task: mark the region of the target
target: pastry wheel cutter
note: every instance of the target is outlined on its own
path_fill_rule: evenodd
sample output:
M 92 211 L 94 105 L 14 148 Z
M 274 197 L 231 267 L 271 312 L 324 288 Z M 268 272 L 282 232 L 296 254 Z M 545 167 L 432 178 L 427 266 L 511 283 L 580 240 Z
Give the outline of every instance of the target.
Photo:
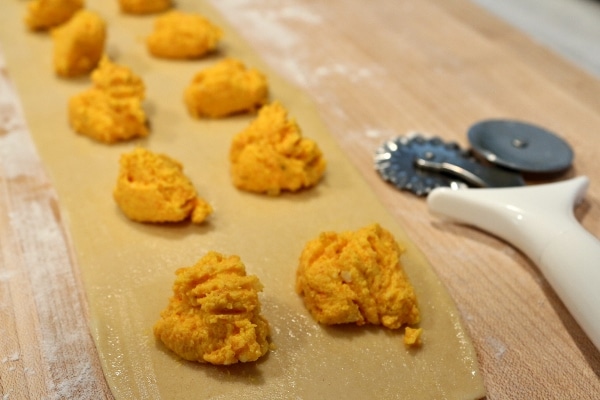
M 555 174 L 567 170 L 572 163 L 573 152 L 566 142 L 543 128 L 523 122 L 507 120 L 486 120 L 472 126 L 467 133 L 472 150 L 463 150 L 457 144 L 445 142 L 438 138 L 429 138 L 419 135 L 395 138 L 383 144 L 376 152 L 375 165 L 382 178 L 398 188 L 426 197 L 430 212 L 454 221 L 476 227 L 500 238 L 517 247 L 534 262 L 595 346 L 600 350 L 600 241 L 580 224 L 574 215 L 573 208 L 582 201 L 589 184 L 588 177 L 581 176 L 562 181 L 526 186 L 522 174 Z

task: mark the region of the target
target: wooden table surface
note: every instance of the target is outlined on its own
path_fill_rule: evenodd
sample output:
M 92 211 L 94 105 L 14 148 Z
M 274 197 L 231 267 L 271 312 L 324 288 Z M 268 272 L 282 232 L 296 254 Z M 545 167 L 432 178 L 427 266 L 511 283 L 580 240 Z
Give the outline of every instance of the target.
M 334 2 L 326 0 L 289 0 L 283 3 L 261 0 L 252 2 L 215 0 L 211 2 L 223 13 L 273 69 L 312 95 L 333 135 L 379 197 L 425 253 L 455 301 L 477 351 L 489 399 L 592 399 L 600 397 L 600 353 L 588 340 L 534 264 L 512 246 L 481 231 L 440 221 L 430 214 L 423 199 L 395 190 L 380 180 L 372 165 L 373 152 L 382 141 L 416 129 L 467 145 L 466 129 L 480 119 L 503 117 L 532 121 L 557 132 L 571 144 L 576 155 L 573 168 L 564 177 L 587 175 L 591 183 L 584 202 L 574 212 L 584 227 L 600 238 L 600 172 L 596 165 L 600 152 L 597 129 L 600 125 L 600 82 L 465 0 L 383 0 Z M 111 398 L 86 322 L 86 303 L 67 232 L 61 220 L 56 195 L 36 151 L 19 108 L 18 94 L 10 82 L 10 60 L 2 60 L 0 67 L 0 394 L 3 399 L 48 398 Z

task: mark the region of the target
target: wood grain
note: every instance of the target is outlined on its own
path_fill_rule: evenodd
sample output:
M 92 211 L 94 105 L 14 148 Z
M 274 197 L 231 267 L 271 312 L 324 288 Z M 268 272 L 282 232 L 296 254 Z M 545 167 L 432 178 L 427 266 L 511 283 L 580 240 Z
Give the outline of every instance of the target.
M 424 200 L 397 191 L 382 182 L 371 167 L 372 152 L 384 139 L 418 129 L 466 144 L 465 130 L 475 121 L 490 117 L 509 117 L 533 121 L 560 133 L 573 146 L 577 160 L 567 176 L 586 174 L 592 180 L 588 195 L 575 213 L 587 230 L 600 237 L 600 173 L 595 165 L 599 152 L 596 129 L 600 124 L 600 82 L 535 43 L 465 0 L 426 0 L 418 2 L 386 0 L 336 2 L 289 0 L 283 7 L 268 0 L 251 2 L 213 1 L 271 67 L 308 92 L 319 106 L 323 117 L 339 143 L 378 196 L 426 254 L 456 302 L 477 349 L 488 392 L 488 398 L 593 399 L 600 393 L 600 354 L 582 332 L 533 263 L 508 244 L 476 230 L 443 222 L 428 214 Z M 67 236 L 55 205 L 56 197 L 33 147 L 4 65 L 0 82 L 0 322 L 0 393 L 6 398 L 110 398 L 85 321 L 87 309 Z
M 71 247 L 58 210 L 56 194 L 50 183 L 35 149 L 25 123 L 14 88 L 10 84 L 3 60 L 0 60 L 0 224 L 0 368 L 0 392 L 4 399 L 39 398 L 112 398 L 105 381 L 87 323 L 87 309 L 78 270 L 71 256 Z

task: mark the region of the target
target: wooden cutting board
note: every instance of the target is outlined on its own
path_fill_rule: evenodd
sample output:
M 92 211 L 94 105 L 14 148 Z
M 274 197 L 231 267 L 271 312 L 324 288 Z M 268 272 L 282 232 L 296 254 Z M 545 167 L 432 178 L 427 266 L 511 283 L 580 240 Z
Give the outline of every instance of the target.
M 475 342 L 490 397 L 564 398 L 566 393 L 583 399 L 598 391 L 598 355 L 534 267 L 510 247 L 480 232 L 441 223 L 429 216 L 422 200 L 401 194 L 381 183 L 371 168 L 371 152 L 384 138 L 418 128 L 464 142 L 465 128 L 475 120 L 490 116 L 508 116 L 532 120 L 562 133 L 573 144 L 577 158 L 573 174 L 589 174 L 593 182 L 585 203 L 577 212 L 586 228 L 599 235 L 598 195 L 594 165 L 593 127 L 597 125 L 598 83 L 463 1 L 394 2 L 380 1 L 367 7 L 360 3 L 291 2 L 281 9 L 260 0 L 250 5 L 244 2 L 219 2 L 218 7 L 228 19 L 256 47 L 269 65 L 311 94 L 334 137 L 410 237 L 424 251 L 456 302 Z M 9 340 L 0 340 L 2 388 L 35 394 L 78 393 L 82 399 L 91 393 L 109 395 L 92 358 L 94 351 L 83 333 L 86 309 L 78 296 L 77 265 L 71 270 L 68 252 L 55 250 L 58 242 L 65 249 L 64 221 L 39 210 L 59 208 L 17 117 L 18 110 L 8 109 L 2 127 L 12 135 L 3 135 L 2 169 L 3 185 L 10 197 L 3 199 L 3 220 L 2 252 L 6 267 L 1 276 L 3 303 L 12 305 L 5 315 Z M 78 149 L 92 149 L 92 145 L 80 138 Z M 90 223 L 88 231 L 95 236 L 97 226 Z M 48 269 L 31 268 L 40 264 L 48 265 Z M 157 143 L 168 144 L 165 137 Z M 43 140 L 54 141 L 53 135 Z

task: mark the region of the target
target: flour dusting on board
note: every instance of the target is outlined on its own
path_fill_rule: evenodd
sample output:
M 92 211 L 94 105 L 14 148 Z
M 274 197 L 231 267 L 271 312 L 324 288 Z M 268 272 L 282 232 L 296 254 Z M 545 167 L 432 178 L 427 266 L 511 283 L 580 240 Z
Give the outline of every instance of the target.
M 375 148 L 382 141 L 398 135 L 398 133 L 392 129 L 370 125 L 364 126 L 357 126 L 355 130 L 348 132 L 348 136 L 352 137 L 354 140 L 359 142 L 363 148 Z
M 504 354 L 506 353 L 507 349 L 506 345 L 500 340 L 498 338 L 492 337 L 491 336 L 486 339 L 486 343 L 491 349 L 494 353 L 494 355 L 498 360 L 502 358 L 503 358 Z
M 287 4 L 277 10 L 267 9 L 261 10 L 259 2 L 244 0 L 234 0 L 216 1 L 212 0 L 213 5 L 219 9 L 224 16 L 228 18 L 237 25 L 246 26 L 244 32 L 257 39 L 268 39 L 271 44 L 276 47 L 281 49 L 298 50 L 292 47 L 297 43 L 297 38 L 293 31 L 287 25 L 291 23 L 299 23 L 315 25 L 322 23 L 322 18 L 318 15 L 310 12 L 306 6 L 306 4 L 302 5 Z
M 15 275 L 14 271 L 10 270 L 0 270 L 0 282 L 9 282 L 14 275 Z
M 299 27 L 307 27 L 318 36 L 318 31 L 325 21 L 322 16 L 307 3 L 298 3 L 290 1 L 276 11 L 271 9 L 267 4 L 263 10 L 259 1 L 237 0 L 227 0 L 219 1 L 211 0 L 211 2 L 221 13 L 230 22 L 252 42 L 259 44 L 270 50 L 262 53 L 266 62 L 295 83 L 308 88 L 320 85 L 322 81 L 334 78 L 342 78 L 353 83 L 357 83 L 372 78 L 378 72 L 373 68 L 367 67 L 350 62 L 335 62 L 329 63 L 326 58 L 326 47 L 336 45 L 324 41 L 319 43 L 319 50 L 313 47 L 307 48 L 306 41 L 298 36 Z M 318 65 L 311 64 L 308 60 L 308 54 L 314 55 L 317 51 L 322 51 L 325 59 Z
M 337 75 L 339 75 L 348 79 L 355 84 L 367 79 L 371 79 L 374 75 L 374 70 L 361 66 L 356 66 L 348 64 L 344 64 L 334 63 L 336 64 L 321 66 L 315 70 L 315 77 L 319 79 L 325 79 Z
M 86 398 L 93 398 L 98 391 L 98 366 L 94 367 L 85 350 L 93 346 L 88 330 L 83 310 L 74 306 L 79 304 L 77 286 L 70 261 L 69 247 L 60 224 L 52 207 L 57 201 L 27 129 L 19 99 L 9 77 L 4 57 L 0 53 L 0 168 L 7 179 L 0 183 L 0 192 L 9 193 L 8 200 L 11 204 L 8 222 L 11 236 L 20 238 L 21 250 L 9 267 L 0 269 L 0 281 L 11 285 L 11 276 L 26 275 L 27 289 L 19 279 L 18 297 L 13 297 L 12 302 L 33 301 L 36 306 L 35 326 L 19 326 L 27 324 L 28 318 L 17 318 L 15 324 L 37 337 L 41 346 L 25 346 L 17 341 L 4 344 L 5 350 L 13 350 L 8 356 L 2 359 L 2 363 L 19 361 L 15 368 L 8 369 L 16 374 L 20 370 L 25 376 L 42 375 L 36 381 L 40 386 L 38 390 L 47 394 L 50 399 L 71 398 L 75 392 Z M 48 369 L 42 370 L 29 362 L 41 357 Z M 23 189 L 11 192 L 5 186 L 17 181 Z M 12 260 L 13 255 L 4 253 L 3 259 Z M 9 399 L 8 393 L 2 398 Z M 62 310 L 70 310 L 67 314 Z
M 218 10 L 252 42 L 256 41 L 263 44 L 272 50 L 268 53 L 272 56 L 266 60 L 269 64 L 283 66 L 287 77 L 300 84 L 307 84 L 307 79 L 302 68 L 298 65 L 296 60 L 301 56 L 303 50 L 299 43 L 297 35 L 289 25 L 294 24 L 304 24 L 317 25 L 321 23 L 321 17 L 311 13 L 307 8 L 296 5 L 287 5 L 275 11 L 271 9 L 261 10 L 259 2 L 243 0 L 228 0 L 224 1 L 210 1 Z M 295 57 L 290 57 L 293 53 Z

